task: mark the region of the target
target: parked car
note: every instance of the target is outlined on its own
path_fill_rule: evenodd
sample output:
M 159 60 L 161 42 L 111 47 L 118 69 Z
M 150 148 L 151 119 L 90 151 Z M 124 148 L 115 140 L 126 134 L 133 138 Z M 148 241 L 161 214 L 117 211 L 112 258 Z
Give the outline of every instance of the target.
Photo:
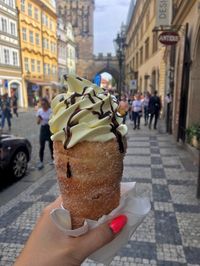
M 23 177 L 26 173 L 28 165 L 29 160 L 30 162 L 32 148 L 30 143 L 26 138 L 18 137 L 12 135 L 6 134 L 1 134 L 0 137 L 0 171 L 4 171 L 4 170 L 10 174 L 10 175 L 16 179 L 19 179 Z

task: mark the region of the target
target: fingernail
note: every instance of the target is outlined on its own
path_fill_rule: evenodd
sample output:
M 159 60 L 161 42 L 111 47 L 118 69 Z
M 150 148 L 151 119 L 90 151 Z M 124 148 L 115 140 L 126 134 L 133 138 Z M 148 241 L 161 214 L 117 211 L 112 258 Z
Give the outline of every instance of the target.
M 128 220 L 127 216 L 123 215 L 121 215 L 117 217 L 110 222 L 109 226 L 113 232 L 115 234 L 119 233 L 124 227 L 126 224 Z

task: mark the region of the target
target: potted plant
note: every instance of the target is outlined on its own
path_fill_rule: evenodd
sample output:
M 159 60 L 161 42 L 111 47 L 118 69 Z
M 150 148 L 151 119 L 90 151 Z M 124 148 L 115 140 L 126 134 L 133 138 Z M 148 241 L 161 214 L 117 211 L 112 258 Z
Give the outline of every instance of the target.
M 200 149 L 200 125 L 192 125 L 191 127 L 187 128 L 186 132 L 187 138 L 187 142 L 194 147 L 198 149 Z

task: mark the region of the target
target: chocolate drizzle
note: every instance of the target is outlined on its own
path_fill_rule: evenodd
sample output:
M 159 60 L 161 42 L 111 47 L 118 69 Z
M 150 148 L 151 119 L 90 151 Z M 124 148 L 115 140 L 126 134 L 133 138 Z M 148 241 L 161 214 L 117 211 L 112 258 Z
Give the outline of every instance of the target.
M 74 126 L 78 124 L 79 123 L 77 123 L 74 121 L 72 121 L 73 117 L 81 111 L 82 110 L 78 107 L 77 107 L 70 117 L 67 124 L 66 128 L 63 129 L 65 133 L 66 139 L 64 144 L 64 148 L 67 149 L 67 147 L 71 139 L 72 135 L 71 131 L 70 129 Z
M 63 75 L 63 76 L 65 80 L 66 82 L 68 78 L 67 75 L 67 74 Z
M 113 97 L 109 96 L 110 108 L 111 110 L 104 112 L 103 108 L 105 104 L 105 102 L 102 98 L 97 95 L 94 89 L 93 90 L 93 96 L 92 96 L 90 92 L 86 94 L 86 90 L 89 88 L 87 87 L 86 86 L 81 94 L 76 92 L 69 97 L 65 102 L 66 108 L 76 103 L 76 98 L 81 97 L 88 97 L 92 104 L 96 103 L 93 97 L 97 98 L 101 101 L 102 101 L 100 107 L 100 111 L 93 110 L 93 108 L 87 108 L 87 110 L 92 112 L 93 115 L 97 115 L 99 120 L 103 119 L 107 117 L 110 117 L 111 121 L 110 125 L 111 127 L 111 131 L 115 136 L 117 140 L 119 147 L 119 151 L 124 154 L 125 150 L 123 141 L 123 137 L 118 128 L 120 125 L 117 120 L 116 117 L 120 117 L 119 116 L 114 108 L 112 104 L 113 101 L 117 103 L 117 100 L 111 98 Z M 67 149 L 67 147 L 70 142 L 72 136 L 71 129 L 74 126 L 78 124 L 78 121 L 72 121 L 75 115 L 76 115 L 81 111 L 82 111 L 79 106 L 78 106 L 69 118 L 66 128 L 63 129 L 65 133 L 66 139 L 65 138 L 64 148 Z M 69 164 L 68 162 L 67 169 L 67 177 L 70 178 L 71 176 L 71 169 Z M 82 79 L 78 77 L 76 78 L 82 81 Z M 104 91 L 104 95 L 106 95 L 107 97 L 107 95 Z
M 84 95 L 85 96 L 83 97 L 88 96 L 89 100 L 94 104 L 96 103 L 92 97 L 90 93 L 88 93 Z
M 65 100 L 64 96 L 62 96 L 59 100 L 59 102 L 61 102 Z
M 103 109 L 103 105 L 106 103 L 102 100 L 102 102 L 100 108 L 100 112 L 96 111 L 92 111 L 93 114 L 98 116 L 98 119 L 102 119 L 106 117 L 111 116 L 111 112 L 109 111 L 108 111 L 104 113 Z
M 121 153 L 124 153 L 125 151 L 124 147 L 123 138 L 121 134 L 117 129 L 119 126 L 119 124 L 116 119 L 114 115 L 112 117 L 112 123 L 110 124 L 111 126 L 111 132 L 115 135 L 119 145 L 119 149 Z
M 67 178 L 71 178 L 72 177 L 72 173 L 70 164 L 68 161 L 67 166 L 67 173 L 66 171 Z

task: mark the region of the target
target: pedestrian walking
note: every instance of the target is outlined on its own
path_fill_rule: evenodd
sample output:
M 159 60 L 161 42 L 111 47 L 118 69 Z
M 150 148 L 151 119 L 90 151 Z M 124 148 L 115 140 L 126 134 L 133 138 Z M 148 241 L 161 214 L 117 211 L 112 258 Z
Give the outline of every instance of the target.
M 131 97 L 128 99 L 129 111 L 128 110 L 129 115 L 129 119 L 132 121 L 133 120 L 132 117 L 132 103 L 133 101 Z
M 150 97 L 149 104 L 149 110 L 150 116 L 149 129 L 151 129 L 153 118 L 154 120 L 154 129 L 157 129 L 157 123 L 159 116 L 161 108 L 161 102 L 160 97 L 157 96 L 157 91 L 155 91 L 153 96 Z
M 14 92 L 11 98 L 12 106 L 13 110 L 13 114 L 17 115 L 16 116 L 16 117 L 20 116 L 18 114 L 18 98 L 16 94 L 16 92 Z
M 51 139 L 51 135 L 50 128 L 48 123 L 52 112 L 48 101 L 46 98 L 42 98 L 41 101 L 41 108 L 38 110 L 37 115 L 37 124 L 40 125 L 41 125 L 40 130 L 40 148 L 39 153 L 40 161 L 38 165 L 38 168 L 39 170 L 43 168 L 44 167 L 43 163 L 44 155 L 45 144 L 47 140 L 48 142 L 52 160 L 53 163 L 53 143 Z
M 127 123 L 126 122 L 126 118 L 128 113 L 129 108 L 128 101 L 127 101 L 125 96 L 124 95 L 119 103 L 119 107 L 118 112 L 119 112 L 122 117 L 123 115 L 123 124 Z
M 141 98 L 139 93 L 136 94 L 138 95 L 136 95 L 134 100 L 132 104 L 132 115 L 134 123 L 134 129 L 133 127 L 134 131 L 136 128 L 139 129 L 140 129 L 140 120 L 142 116 L 142 103 Z
M 1 129 L 3 130 L 5 125 L 5 121 L 7 120 L 9 131 L 11 130 L 11 119 L 12 117 L 10 104 L 10 100 L 7 93 L 3 95 L 1 102 L 2 117 L 1 120 Z
M 151 96 L 149 92 L 147 91 L 145 94 L 143 101 L 144 114 L 145 126 L 149 125 L 148 124 L 149 116 L 149 104 L 150 98 Z

